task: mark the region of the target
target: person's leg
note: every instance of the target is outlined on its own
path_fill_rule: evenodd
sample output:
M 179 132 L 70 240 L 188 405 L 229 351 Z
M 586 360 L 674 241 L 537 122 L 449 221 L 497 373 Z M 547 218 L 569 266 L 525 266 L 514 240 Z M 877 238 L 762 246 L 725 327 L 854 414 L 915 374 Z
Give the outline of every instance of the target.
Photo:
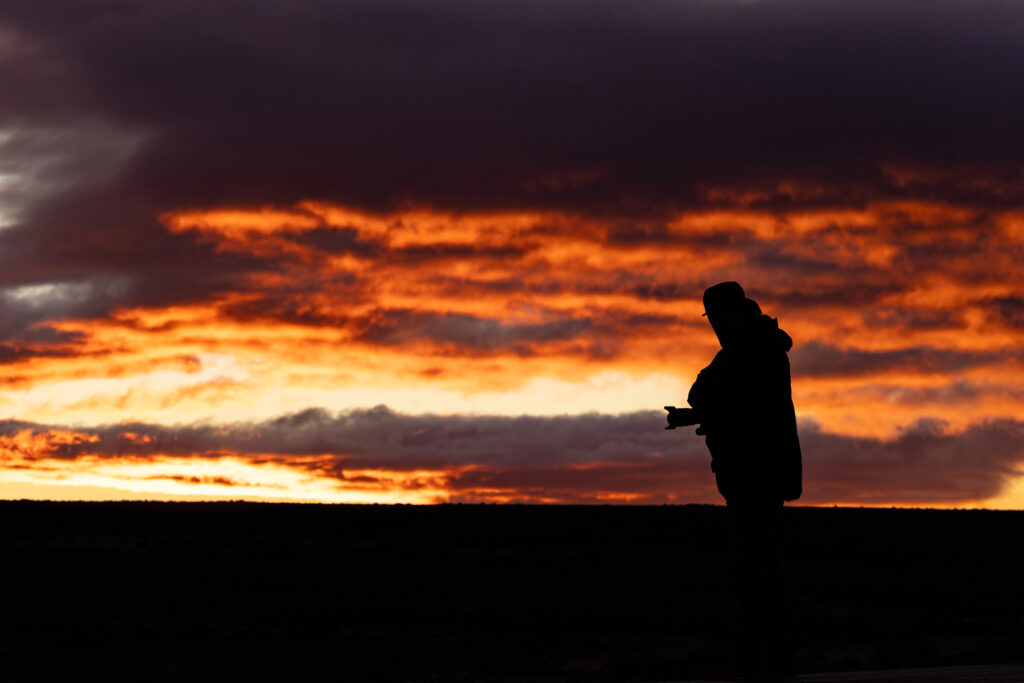
M 761 634 L 763 629 L 761 599 L 759 566 L 762 560 L 758 551 L 759 539 L 759 523 L 757 506 L 746 500 L 731 499 L 727 504 L 732 551 L 732 578 L 736 607 L 733 633 L 736 664 L 741 675 L 754 677 L 762 674 L 765 666 L 763 645 Z
M 746 675 L 792 675 L 791 615 L 788 579 L 782 563 L 783 542 L 782 533 L 782 501 L 742 499 L 729 501 L 728 508 L 733 549 L 733 576 L 737 607 L 735 630 L 737 658 L 741 671 Z
M 771 502 L 766 510 L 764 535 L 765 541 L 764 549 L 765 575 L 764 587 L 763 638 L 766 657 L 766 668 L 769 674 L 776 676 L 794 676 L 794 657 L 792 611 L 792 601 L 789 578 L 784 564 L 785 544 L 782 501 Z

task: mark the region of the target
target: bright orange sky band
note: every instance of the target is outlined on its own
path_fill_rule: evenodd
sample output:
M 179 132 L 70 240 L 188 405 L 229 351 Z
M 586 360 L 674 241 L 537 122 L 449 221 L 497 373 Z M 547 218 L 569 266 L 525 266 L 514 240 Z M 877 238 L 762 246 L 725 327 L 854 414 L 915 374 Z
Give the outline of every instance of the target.
M 251 430 L 287 414 L 315 407 L 332 414 L 384 405 L 400 414 L 460 417 L 534 415 L 564 421 L 595 412 L 612 416 L 640 412 L 653 429 L 660 429 L 660 404 L 683 404 L 688 385 L 718 347 L 701 313 L 701 289 L 729 272 L 793 337 L 794 400 L 802 427 L 817 433 L 893 444 L 916 430 L 951 439 L 979 426 L 1024 415 L 1021 325 L 999 315 L 998 303 L 1015 297 L 1014 281 L 998 285 L 976 275 L 991 270 L 1013 273 L 1024 235 L 1024 215 L 1012 212 L 984 214 L 938 203 L 881 202 L 861 208 L 767 213 L 749 208 L 685 213 L 651 228 L 651 241 L 617 242 L 612 224 L 562 213 L 449 214 L 422 209 L 377 216 L 310 200 L 294 206 L 176 211 L 161 217 L 167 230 L 212 246 L 215 251 L 271 258 L 275 267 L 252 275 L 236 290 L 173 306 L 122 308 L 105 317 L 44 323 L 72 339 L 65 352 L 9 362 L 0 398 L 1 417 L 13 421 L 0 441 L 4 466 L 0 494 L 9 497 L 84 498 L 226 498 L 354 502 L 528 501 L 682 502 L 715 500 L 699 437 L 685 432 L 653 433 L 650 443 L 621 443 L 622 452 L 609 455 L 597 447 L 556 468 L 550 461 L 492 465 L 488 452 L 419 467 L 386 454 L 354 454 L 305 446 L 296 453 L 262 453 L 257 439 L 243 450 L 206 434 L 202 450 L 164 449 L 133 424 L 168 432 L 196 423 Z M 858 494 L 840 483 L 844 474 L 814 464 L 831 456 L 805 437 L 809 503 L 1022 507 L 1021 476 L 1011 468 L 976 497 L 957 498 L 958 489 L 916 495 L 895 466 Z M 749 262 L 752 244 L 764 244 L 791 259 L 831 259 L 837 266 L 800 277 L 802 290 L 822 293 L 820 300 L 787 301 L 785 276 Z M 861 268 L 889 273 L 899 285 L 868 310 L 851 305 L 844 288 L 872 287 L 873 282 L 850 282 L 847 272 Z M 913 263 L 909 250 L 980 241 L 985 253 L 933 263 Z M 8 291 L 7 296 L 30 306 L 75 293 L 60 283 Z M 613 475 L 631 461 L 639 470 L 676 459 L 687 466 L 663 470 L 678 481 L 654 485 L 642 472 Z M 329 233 L 349 245 L 342 251 L 308 238 Z M 517 482 L 510 470 L 549 467 Z

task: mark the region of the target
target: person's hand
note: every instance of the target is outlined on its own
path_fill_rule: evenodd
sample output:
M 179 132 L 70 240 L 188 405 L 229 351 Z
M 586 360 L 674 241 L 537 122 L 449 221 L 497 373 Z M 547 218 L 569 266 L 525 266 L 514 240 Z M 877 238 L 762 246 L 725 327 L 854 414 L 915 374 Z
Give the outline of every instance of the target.
M 690 426 L 697 424 L 698 420 L 695 411 L 691 408 L 684 408 L 680 409 L 673 406 L 663 406 L 668 412 L 667 416 L 668 424 L 667 429 L 673 429 L 683 426 Z

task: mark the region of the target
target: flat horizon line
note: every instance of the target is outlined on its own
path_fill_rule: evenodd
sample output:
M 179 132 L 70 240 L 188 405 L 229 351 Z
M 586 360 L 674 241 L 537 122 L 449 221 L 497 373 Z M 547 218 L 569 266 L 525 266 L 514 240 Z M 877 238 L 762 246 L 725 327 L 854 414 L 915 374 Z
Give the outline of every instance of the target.
M 611 503 L 553 503 L 531 502 L 440 502 L 434 503 L 287 501 L 235 499 L 189 500 L 133 499 L 108 499 L 104 500 L 86 499 L 0 499 L 0 504 L 106 505 L 201 506 L 221 506 L 282 507 L 286 506 L 317 507 L 433 508 L 454 507 L 480 507 L 497 508 L 501 507 L 560 508 L 606 508 L 627 509 L 676 507 L 681 508 L 726 508 L 725 503 L 657 503 L 635 504 Z M 1024 509 L 1010 509 L 979 507 L 945 507 L 890 505 L 815 504 L 786 504 L 785 508 L 807 510 L 933 511 L 938 512 L 1024 512 Z

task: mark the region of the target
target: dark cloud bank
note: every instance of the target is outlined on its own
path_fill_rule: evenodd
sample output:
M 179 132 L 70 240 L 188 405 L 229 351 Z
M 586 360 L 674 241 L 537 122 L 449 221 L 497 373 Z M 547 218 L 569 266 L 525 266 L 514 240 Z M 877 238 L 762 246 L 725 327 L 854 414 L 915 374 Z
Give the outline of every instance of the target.
M 20 93 L 0 109 L 3 123 L 81 128 L 91 120 L 96 134 L 78 145 L 95 151 L 99 120 L 142 139 L 117 184 L 124 197 L 155 205 L 268 202 L 287 204 L 310 195 L 380 209 L 405 198 L 456 207 L 548 204 L 568 207 L 657 206 L 697 201 L 700 184 L 801 179 L 859 185 L 867 193 L 905 192 L 883 178 L 879 163 L 986 167 L 998 178 L 1018 181 L 1024 141 L 1017 122 L 1024 117 L 1024 84 L 1013 75 L 1024 54 L 1017 29 L 1024 20 L 1024 6 L 1009 1 L 819 2 L 808 0 L 765 2 L 511 2 L 378 0 L 361 2 L 209 2 L 182 0 L 131 2 L 40 0 L 4 8 L 13 47 L 0 76 L 6 90 Z M 941 191 L 923 180 L 915 192 Z
M 33 311 L 0 301 L 9 358 L 64 352 L 32 338 L 32 322 L 101 315 L 119 307 L 185 303 L 244 286 L 245 275 L 274 267 L 273 259 L 219 251 L 187 234 L 170 235 L 157 219 L 162 212 L 183 207 L 288 205 L 311 198 L 382 212 L 413 202 L 448 210 L 544 208 L 623 219 L 611 240 L 626 244 L 650 231 L 650 223 L 685 208 L 735 203 L 735 192 L 762 191 L 754 205 L 780 209 L 809 205 L 859 205 L 871 199 L 908 197 L 978 206 L 1020 206 L 1024 200 L 1024 81 L 1015 75 L 1024 58 L 1024 4 L 992 0 L 706 2 L 512 1 L 501 2 L 388 0 L 267 2 L 41 0 L 6 4 L 0 24 L 0 89 L 16 95 L 0 101 L 0 171 L 20 178 L 0 189 L 15 224 L 0 232 L 0 287 L 65 282 L 84 288 L 79 299 L 50 301 Z M 798 273 L 802 267 L 751 245 L 751 263 Z M 1016 301 L 995 302 L 992 313 L 1017 325 Z M 670 298 L 679 292 L 642 281 L 637 292 Z
M 652 412 L 543 417 L 405 415 L 382 406 L 333 414 L 315 408 L 260 423 L 166 427 L 146 424 L 126 424 L 75 430 L 83 438 L 56 446 L 41 456 L 71 459 L 88 455 L 147 458 L 155 455 L 217 457 L 236 454 L 261 462 L 272 461 L 313 470 L 325 476 L 348 481 L 347 471 L 378 469 L 405 471 L 452 469 L 447 485 L 454 500 L 480 500 L 509 496 L 526 501 L 597 502 L 606 493 L 636 494 L 635 503 L 718 502 L 703 440 L 690 433 L 664 431 L 662 415 Z M 948 432 L 941 421 L 920 420 L 889 441 L 824 433 L 806 423 L 800 433 L 805 456 L 805 503 L 887 503 L 932 504 L 983 500 L 999 493 L 1004 484 L 1024 469 L 1020 444 L 1024 434 L 1024 421 L 1002 420 L 976 424 L 961 432 Z M 9 421 L 0 423 L 0 437 L 27 430 L 44 433 L 48 426 Z M 11 446 L 13 456 L 27 456 Z

